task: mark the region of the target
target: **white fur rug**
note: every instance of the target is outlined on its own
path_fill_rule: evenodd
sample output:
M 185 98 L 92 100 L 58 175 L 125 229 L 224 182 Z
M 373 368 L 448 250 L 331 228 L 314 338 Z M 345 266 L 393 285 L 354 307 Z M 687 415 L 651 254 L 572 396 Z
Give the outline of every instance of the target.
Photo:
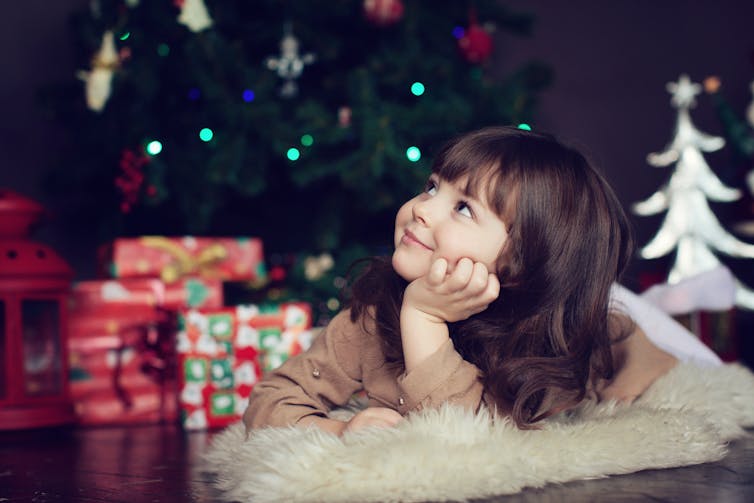
M 527 487 L 540 487 L 546 484 L 715 461 L 725 456 L 727 441 L 746 434 L 742 427 L 754 427 L 754 375 L 746 368 L 737 364 L 705 369 L 681 364 L 655 383 L 634 405 L 586 404 L 577 410 L 555 416 L 544 422 L 540 430 L 520 431 L 507 419 L 492 420 L 487 411 L 474 415 L 456 407 L 446 407 L 414 414 L 394 429 L 369 429 L 339 438 L 312 428 L 269 428 L 253 432 L 248 439 L 240 422 L 215 436 L 205 458 L 208 470 L 216 474 L 216 484 L 227 500 L 258 503 L 278 501 L 293 502 L 374 502 L 459 501 L 518 492 Z

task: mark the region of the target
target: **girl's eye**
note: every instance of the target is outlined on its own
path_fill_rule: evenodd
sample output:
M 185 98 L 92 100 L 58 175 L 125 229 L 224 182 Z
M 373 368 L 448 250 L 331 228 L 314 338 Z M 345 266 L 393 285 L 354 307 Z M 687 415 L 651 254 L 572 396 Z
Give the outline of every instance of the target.
M 424 192 L 428 193 L 430 195 L 435 195 L 437 191 L 437 187 L 435 182 L 433 180 L 429 180 L 426 184 L 424 190 Z
M 466 202 L 462 201 L 458 203 L 458 205 L 456 209 L 459 213 L 466 217 L 471 218 L 473 218 L 473 214 L 471 208 Z

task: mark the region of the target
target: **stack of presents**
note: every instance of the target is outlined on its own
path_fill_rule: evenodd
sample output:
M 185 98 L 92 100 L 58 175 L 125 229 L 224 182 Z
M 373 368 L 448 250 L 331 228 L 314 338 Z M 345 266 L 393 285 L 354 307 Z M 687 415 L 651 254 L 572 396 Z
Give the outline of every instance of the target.
M 70 387 L 80 425 L 98 425 L 179 421 L 188 430 L 220 428 L 239 420 L 248 402 L 249 394 L 262 375 L 309 346 L 313 337 L 310 305 L 303 303 L 251 304 L 228 306 L 224 305 L 223 286 L 225 282 L 265 283 L 266 273 L 261 240 L 253 238 L 145 237 L 116 239 L 101 250 L 99 260 L 104 279 L 77 282 L 73 287 L 69 312 L 69 357 L 71 373 Z

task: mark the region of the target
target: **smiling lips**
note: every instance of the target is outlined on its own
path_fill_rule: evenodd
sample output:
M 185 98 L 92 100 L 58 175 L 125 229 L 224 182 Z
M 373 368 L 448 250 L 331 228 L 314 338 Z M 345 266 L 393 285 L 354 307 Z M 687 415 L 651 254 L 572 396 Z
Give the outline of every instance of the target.
M 409 245 L 416 245 L 428 250 L 432 249 L 426 245 L 421 241 L 409 230 L 405 230 L 401 241 Z

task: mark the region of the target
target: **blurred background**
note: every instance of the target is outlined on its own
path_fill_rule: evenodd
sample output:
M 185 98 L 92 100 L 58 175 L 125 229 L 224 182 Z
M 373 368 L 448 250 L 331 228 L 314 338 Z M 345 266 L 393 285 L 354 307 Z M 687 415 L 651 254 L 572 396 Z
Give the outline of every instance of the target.
M 96 247 L 117 237 L 151 234 L 262 237 L 269 267 L 282 266 L 278 279 L 325 290 L 353 257 L 389 250 L 393 215 L 400 202 L 420 188 L 434 151 L 453 134 L 487 124 L 526 124 L 555 134 L 583 149 L 608 177 L 629 212 L 632 204 L 647 198 L 667 181 L 675 166 L 657 168 L 647 164 L 647 154 L 662 151 L 672 141 L 677 114 L 665 85 L 685 74 L 699 84 L 712 75 L 719 79 L 718 93 L 700 92 L 690 118 L 702 132 L 727 138 L 726 147 L 703 156 L 720 180 L 745 194 L 738 202 L 710 204 L 722 226 L 743 241 L 754 241 L 740 224 L 754 219 L 746 176 L 752 165 L 737 143 L 752 130 L 745 113 L 752 100 L 754 38 L 751 34 L 754 4 L 744 1 L 587 1 L 508 0 L 467 2 L 365 1 L 359 0 L 318 2 L 262 1 L 31 0 L 12 3 L 0 20 L 1 66 L 0 99 L 5 119 L 0 126 L 0 185 L 36 199 L 49 209 L 51 218 L 34 236 L 54 247 L 74 266 L 78 280 L 97 275 Z M 625 283 L 637 292 L 668 272 L 673 253 L 661 259 L 634 259 Z M 336 260 L 326 286 L 315 287 L 291 275 L 299 262 L 323 254 Z M 638 245 L 646 244 L 662 225 L 663 213 L 632 217 Z M 720 257 L 743 282 L 754 285 L 751 259 Z

